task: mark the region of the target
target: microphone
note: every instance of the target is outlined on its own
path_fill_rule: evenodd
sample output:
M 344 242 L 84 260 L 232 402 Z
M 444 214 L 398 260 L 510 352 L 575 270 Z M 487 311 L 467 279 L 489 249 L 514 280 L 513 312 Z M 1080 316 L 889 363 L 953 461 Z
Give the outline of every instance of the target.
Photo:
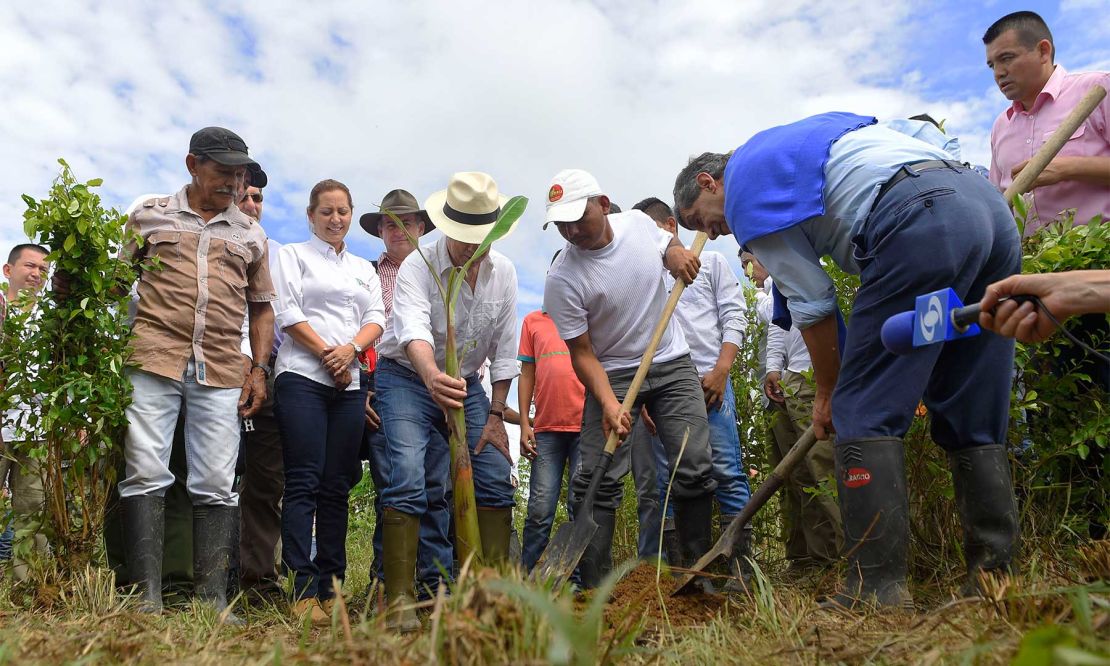
M 980 331 L 977 321 L 980 310 L 978 303 L 965 306 L 954 290 L 947 288 L 917 297 L 914 310 L 890 316 L 881 328 L 881 339 L 885 348 L 895 354 L 904 355 L 918 347 L 977 335 Z
M 899 355 L 906 355 L 918 347 L 940 342 L 974 336 L 981 330 L 977 323 L 981 309 L 979 303 L 964 306 L 955 291 L 949 288 L 917 297 L 915 310 L 899 313 L 888 318 L 881 328 L 881 340 L 887 350 Z M 1013 295 L 999 301 L 1013 300 L 1022 303 L 1036 299 L 1026 295 Z

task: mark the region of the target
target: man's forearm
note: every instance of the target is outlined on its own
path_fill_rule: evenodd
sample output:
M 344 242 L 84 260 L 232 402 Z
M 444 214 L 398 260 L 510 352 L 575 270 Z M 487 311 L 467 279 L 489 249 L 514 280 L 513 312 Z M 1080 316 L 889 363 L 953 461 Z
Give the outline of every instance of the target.
M 250 302 L 248 306 L 249 326 L 249 337 L 253 362 L 257 365 L 268 366 L 272 351 L 274 335 L 274 312 L 269 302 L 258 303 Z
M 609 400 L 615 400 L 616 397 L 611 387 L 607 374 L 592 351 L 586 352 L 571 350 L 572 365 L 579 380 L 590 394 L 603 403 Z
M 1110 157 L 1092 156 L 1072 156 L 1062 158 L 1067 166 L 1067 179 L 1077 181 L 1099 184 L 1110 185 Z
M 838 331 L 835 315 L 830 315 L 817 323 L 802 330 L 802 336 L 810 353 L 814 374 L 814 378 L 818 388 L 831 394 L 835 386 L 839 374 L 840 360 Z
M 715 369 L 727 371 L 731 368 L 739 352 L 739 346 L 731 342 L 723 342 L 721 351 L 715 365 Z
M 436 363 L 435 354 L 431 345 L 425 341 L 421 340 L 412 340 L 405 347 L 405 353 L 418 376 L 419 375 L 426 385 L 430 382 L 431 378 L 437 375 L 440 371 Z
M 531 424 L 529 417 L 532 400 L 534 395 L 535 375 L 535 364 L 526 362 L 522 362 L 521 367 L 521 373 L 518 378 L 518 409 L 522 426 Z

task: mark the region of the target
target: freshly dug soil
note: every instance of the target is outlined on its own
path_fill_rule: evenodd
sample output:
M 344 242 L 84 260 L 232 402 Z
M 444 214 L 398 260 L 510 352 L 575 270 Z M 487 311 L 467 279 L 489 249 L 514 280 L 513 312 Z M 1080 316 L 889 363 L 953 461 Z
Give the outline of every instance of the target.
M 700 593 L 670 597 L 678 582 L 665 569 L 659 577 L 658 588 L 656 581 L 657 571 L 655 565 L 645 562 L 634 569 L 617 584 L 612 593 L 606 612 L 606 618 L 611 625 L 644 616 L 648 626 L 668 623 L 681 626 L 705 623 L 712 619 L 724 604 L 725 597 Z

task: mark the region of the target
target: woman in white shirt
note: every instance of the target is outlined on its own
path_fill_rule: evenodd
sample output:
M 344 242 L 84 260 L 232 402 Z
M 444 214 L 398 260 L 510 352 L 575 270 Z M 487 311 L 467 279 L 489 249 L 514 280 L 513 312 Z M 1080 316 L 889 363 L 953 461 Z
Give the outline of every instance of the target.
M 343 580 L 346 566 L 345 546 L 349 492 L 361 475 L 359 452 L 364 424 L 364 405 L 368 389 L 356 357 L 380 337 L 385 320 L 379 277 L 370 262 L 352 254 L 344 243 L 354 212 L 349 189 L 339 181 L 323 180 L 312 189 L 307 214 L 312 236 L 306 242 L 286 244 L 280 249 L 276 322 L 285 334 L 275 365 L 275 412 L 281 432 L 285 475 L 282 515 L 282 561 L 294 575 L 294 612 L 298 615 L 311 614 L 313 621 L 328 622 L 331 614 L 325 612 L 335 594 L 331 577 Z M 310 557 L 314 521 L 316 533 L 316 556 Z

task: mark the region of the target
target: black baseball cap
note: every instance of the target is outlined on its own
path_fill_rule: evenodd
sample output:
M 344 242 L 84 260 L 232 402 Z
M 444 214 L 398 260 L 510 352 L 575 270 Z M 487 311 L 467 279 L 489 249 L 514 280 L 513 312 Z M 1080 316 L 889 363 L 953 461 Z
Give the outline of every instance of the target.
M 218 127 L 206 127 L 192 134 L 189 146 L 189 153 L 199 156 L 205 156 L 223 165 L 236 166 L 246 166 L 249 172 L 252 186 L 262 188 L 267 184 L 267 176 L 258 163 L 249 157 L 247 144 L 236 134 L 226 128 Z

